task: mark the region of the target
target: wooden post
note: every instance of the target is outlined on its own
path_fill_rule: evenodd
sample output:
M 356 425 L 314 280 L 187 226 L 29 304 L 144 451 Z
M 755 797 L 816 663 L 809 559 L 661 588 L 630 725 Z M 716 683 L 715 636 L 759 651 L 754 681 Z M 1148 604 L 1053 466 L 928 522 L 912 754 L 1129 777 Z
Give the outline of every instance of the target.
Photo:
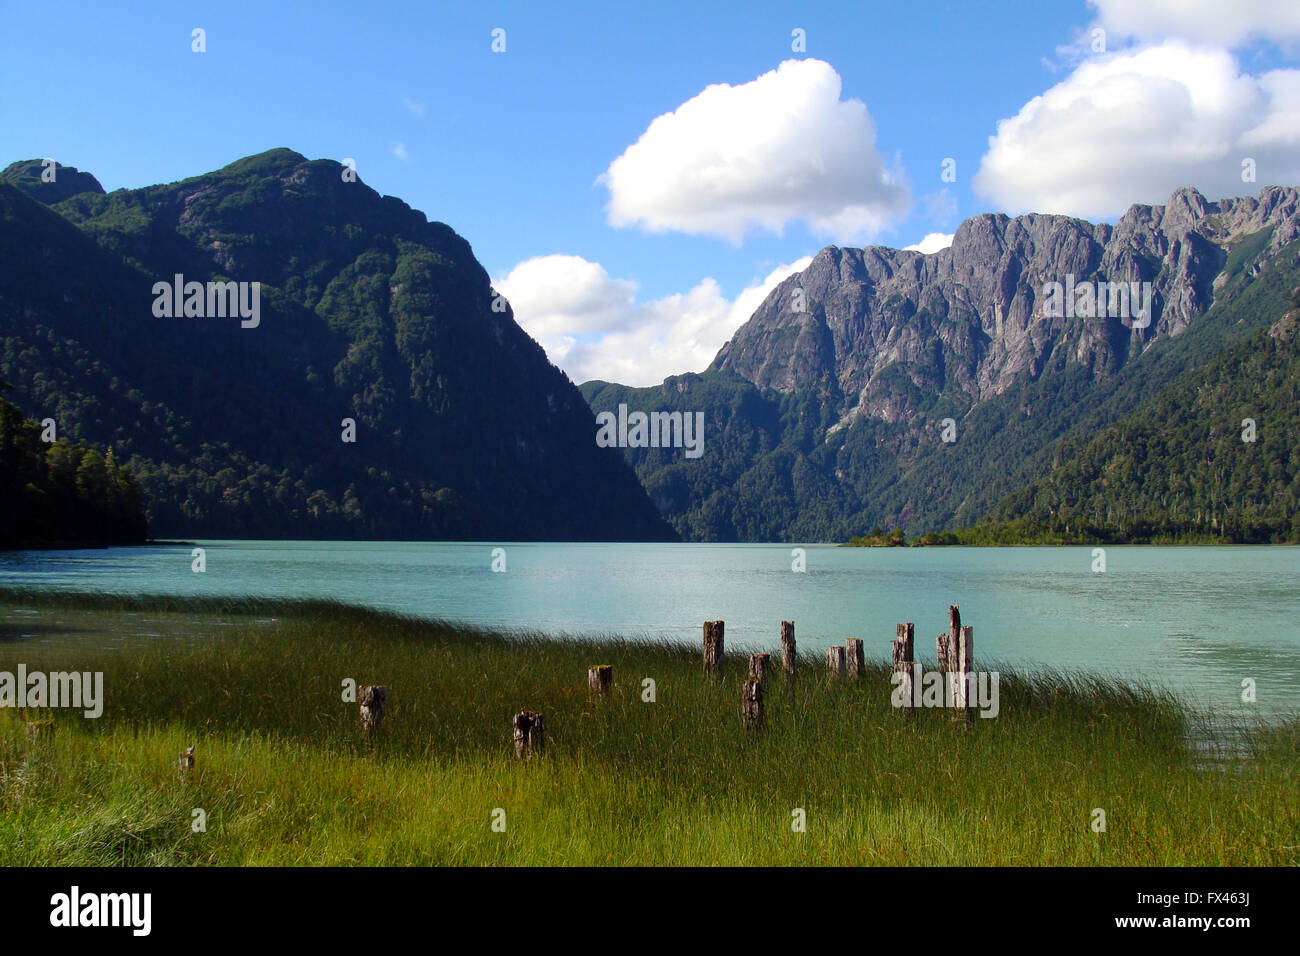
M 596 665 L 588 667 L 588 689 L 591 694 L 604 694 L 610 691 L 612 683 L 612 665 Z
M 955 668 L 954 708 L 953 719 L 959 721 L 969 720 L 969 711 L 972 705 L 970 697 L 970 682 L 973 677 L 973 626 L 962 626 L 960 630 L 960 636 L 957 649 L 957 664 Z
M 762 685 L 759 679 L 749 678 L 744 683 L 742 693 L 742 717 L 745 728 L 751 730 L 757 729 L 762 721 L 763 706 Z
M 831 676 L 837 676 L 843 674 L 845 669 L 845 654 L 846 648 L 843 646 L 835 645 L 827 648 L 827 666 Z
M 781 640 L 783 671 L 787 674 L 795 674 L 797 665 L 796 646 L 793 621 L 783 621 L 781 625 Z
M 913 704 L 915 688 L 914 649 L 914 625 L 910 622 L 897 624 L 897 636 L 892 645 L 892 655 L 893 673 L 901 675 L 894 686 L 898 686 L 903 705 L 899 710 L 902 715 L 911 716 L 914 712 Z
M 722 670 L 724 659 L 724 621 L 710 621 L 704 623 L 703 640 L 704 649 L 703 666 L 705 673 L 720 674 Z
M 358 697 L 360 715 L 363 729 L 367 736 L 371 736 L 381 728 L 383 722 L 386 704 L 387 690 L 386 686 L 365 686 L 360 689 Z
M 760 682 L 765 680 L 770 661 L 770 654 L 766 653 L 757 653 L 751 655 L 749 659 L 749 677 Z
M 516 757 L 521 759 L 538 754 L 544 749 L 544 715 L 540 713 L 521 711 L 513 717 L 513 738 Z
M 856 638 L 847 638 L 846 643 L 846 657 L 847 673 L 861 679 L 865 674 L 865 662 L 863 640 Z
M 955 706 L 955 678 L 959 662 L 959 651 L 961 627 L 959 607 L 954 605 L 949 607 L 950 626 L 948 632 L 939 636 L 937 646 L 937 655 L 940 673 L 943 679 L 944 698 L 945 706 L 951 707 Z
M 178 763 L 180 771 L 183 774 L 193 769 L 195 765 L 194 745 L 191 745 L 183 752 L 178 757 Z

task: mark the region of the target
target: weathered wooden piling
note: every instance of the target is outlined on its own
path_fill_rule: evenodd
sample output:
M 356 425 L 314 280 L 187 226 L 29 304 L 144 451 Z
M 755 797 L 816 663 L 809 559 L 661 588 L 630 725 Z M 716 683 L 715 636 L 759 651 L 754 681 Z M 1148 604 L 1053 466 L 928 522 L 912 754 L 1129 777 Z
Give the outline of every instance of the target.
M 760 681 L 765 680 L 770 661 L 770 654 L 766 653 L 755 653 L 750 656 L 749 661 L 749 678 Z
M 742 691 L 742 719 L 744 727 L 749 730 L 757 729 L 762 722 L 763 710 L 763 694 L 761 681 L 751 677 L 745 681 Z
M 970 709 L 975 702 L 971 698 L 971 683 L 974 678 L 973 645 L 973 626 L 962 626 L 960 630 L 960 635 L 957 647 L 957 664 L 955 668 L 954 706 L 953 720 L 964 721 L 970 718 Z
M 783 621 L 781 625 L 781 647 L 783 670 L 787 675 L 796 673 L 797 661 L 794 622 L 790 621 Z
M 540 754 L 544 748 L 544 714 L 521 710 L 513 719 L 513 739 L 516 757 L 521 759 Z
M 958 669 L 961 626 L 959 607 L 955 605 L 949 607 L 950 626 L 948 631 L 938 636 L 936 650 L 938 669 L 943 680 L 945 706 L 954 707 L 954 689 L 953 676 Z
M 862 639 L 854 638 L 847 638 L 846 643 L 846 666 L 848 674 L 861 679 L 865 674 L 865 657 Z
M 955 659 L 955 651 L 950 650 L 950 635 L 946 632 L 938 635 L 936 639 L 936 649 L 937 669 L 941 675 L 947 675 L 950 665 L 950 659 Z
M 367 736 L 374 735 L 381 727 L 383 722 L 386 704 L 387 690 L 386 686 L 363 686 L 358 693 L 358 700 L 360 716 L 363 729 Z
M 705 673 L 720 674 L 723 668 L 724 656 L 724 621 L 709 621 L 704 623 L 703 630 L 703 668 Z
M 195 746 L 191 745 L 184 751 L 178 755 L 178 766 L 181 773 L 184 774 L 192 770 L 195 766 Z
M 843 675 L 845 669 L 846 647 L 839 645 L 835 645 L 827 648 L 827 666 L 829 673 L 833 676 Z
M 897 637 L 892 643 L 892 662 L 894 674 L 900 676 L 895 678 L 895 686 L 899 687 L 899 696 L 904 704 L 898 710 L 903 716 L 910 716 L 914 713 L 913 703 L 915 690 L 914 649 L 914 626 L 912 622 L 901 623 L 897 623 Z
M 591 694 L 605 694 L 610 691 L 612 684 L 612 665 L 593 665 L 588 668 L 588 689 Z

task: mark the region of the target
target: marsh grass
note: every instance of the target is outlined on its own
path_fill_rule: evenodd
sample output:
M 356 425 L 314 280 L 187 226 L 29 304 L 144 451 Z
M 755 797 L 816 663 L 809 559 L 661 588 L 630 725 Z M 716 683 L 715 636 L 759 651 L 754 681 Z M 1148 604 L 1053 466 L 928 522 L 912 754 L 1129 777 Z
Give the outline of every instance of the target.
M 0 669 L 104 671 L 106 704 L 98 721 L 60 710 L 50 738 L 28 740 L 23 721 L 51 715 L 0 710 L 0 865 L 510 864 L 1271 865 L 1300 863 L 1300 723 L 1261 726 L 1218 748 L 1214 727 L 1166 692 L 1091 675 L 1001 668 L 1000 716 L 956 726 L 946 710 L 922 710 L 903 720 L 890 707 L 888 666 L 874 662 L 864 680 L 828 679 L 818 661 L 805 659 L 795 680 L 776 673 L 767 681 L 765 725 L 747 734 L 739 720 L 743 657 L 733 653 L 721 679 L 702 675 L 698 648 L 594 637 L 558 640 L 527 634 L 502 635 L 327 602 L 68 595 L 0 590 L 0 606 L 93 612 L 109 632 L 124 613 L 168 613 L 178 620 L 234 622 L 202 641 L 154 641 L 106 651 L 84 641 L 0 644 Z M 362 740 L 356 705 L 341 700 L 343 679 L 390 687 L 386 722 L 376 741 Z M 539 760 L 514 760 L 509 718 L 523 708 L 546 713 L 547 748 Z M 615 685 L 607 698 L 588 697 L 586 667 L 612 663 Z M 176 755 L 196 744 L 197 769 L 181 778 Z M 1106 811 L 1106 833 L 1089 828 L 1094 807 Z M 191 831 L 194 808 L 207 812 L 207 832 Z M 1222 759 L 1207 760 L 1191 739 L 1207 740 Z M 792 832 L 794 809 L 806 810 L 807 832 Z M 506 810 L 506 832 L 490 829 L 495 808 Z M 643 678 L 655 680 L 656 702 L 643 702 Z

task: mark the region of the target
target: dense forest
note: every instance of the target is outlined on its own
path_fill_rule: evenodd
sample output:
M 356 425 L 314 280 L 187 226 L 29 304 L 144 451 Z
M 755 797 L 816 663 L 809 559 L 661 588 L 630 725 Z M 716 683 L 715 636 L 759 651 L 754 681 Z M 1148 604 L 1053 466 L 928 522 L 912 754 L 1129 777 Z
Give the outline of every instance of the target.
M 1100 536 L 1119 541 L 1177 540 L 1194 541 L 1213 539 L 1246 543 L 1300 541 L 1300 288 L 1293 293 L 1286 317 L 1202 368 L 1190 373 L 1132 414 L 1093 436 L 1077 435 L 1061 447 L 1062 464 L 1047 475 L 1004 499 L 988 514 L 991 523 L 1020 525 L 1046 533 Z
M 115 462 L 111 449 L 104 455 L 83 443 L 43 439 L 53 436 L 38 422 L 24 419 L 17 406 L 0 397 L 0 548 L 79 544 L 91 545 L 137 543 L 146 540 L 147 524 L 136 483 L 129 471 Z M 10 386 L 0 381 L 0 394 Z

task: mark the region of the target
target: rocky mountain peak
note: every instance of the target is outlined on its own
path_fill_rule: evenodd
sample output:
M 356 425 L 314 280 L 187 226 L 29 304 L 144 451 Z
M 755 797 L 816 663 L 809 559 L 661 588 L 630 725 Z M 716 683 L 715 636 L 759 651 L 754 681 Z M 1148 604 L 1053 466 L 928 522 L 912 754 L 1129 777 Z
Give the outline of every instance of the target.
M 1112 226 L 1060 215 L 985 213 L 960 223 L 950 247 L 929 256 L 875 245 L 862 249 L 826 247 L 804 271 L 784 281 L 720 351 L 711 368 L 730 370 L 758 386 L 788 393 L 811 387 L 838 397 L 842 425 L 863 414 L 890 420 L 914 414 L 918 394 L 945 394 L 966 405 L 1001 393 L 1021 376 L 1038 377 L 1046 368 L 1075 363 L 1094 376 L 1113 372 L 1158 339 L 1179 334 L 1210 307 L 1232 251 L 1250 236 L 1259 247 L 1243 249 L 1261 257 L 1300 235 L 1300 189 L 1274 186 L 1262 189 L 1257 197 L 1210 201 L 1194 187 L 1180 188 L 1164 206 L 1134 205 Z M 1061 301 L 1086 284 L 1091 289 L 1077 303 Z

